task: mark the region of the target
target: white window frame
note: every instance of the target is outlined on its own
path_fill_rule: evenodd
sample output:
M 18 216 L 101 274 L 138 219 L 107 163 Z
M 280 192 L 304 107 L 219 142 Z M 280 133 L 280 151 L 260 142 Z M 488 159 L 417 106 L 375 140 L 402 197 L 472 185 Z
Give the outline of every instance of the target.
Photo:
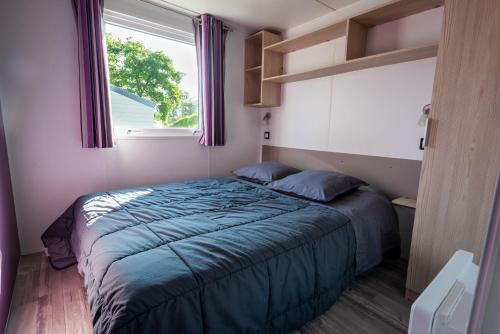
M 143 19 L 108 9 L 104 9 L 104 20 L 105 24 L 109 24 L 137 31 L 156 36 L 191 45 L 194 45 L 194 33 L 181 30 Z M 201 134 L 200 126 L 201 118 L 200 112 L 198 109 L 199 121 L 198 128 L 152 128 L 142 129 L 140 128 L 128 129 L 126 133 L 115 134 L 115 138 L 120 140 L 127 139 L 170 139 L 174 138 L 179 139 L 199 138 Z

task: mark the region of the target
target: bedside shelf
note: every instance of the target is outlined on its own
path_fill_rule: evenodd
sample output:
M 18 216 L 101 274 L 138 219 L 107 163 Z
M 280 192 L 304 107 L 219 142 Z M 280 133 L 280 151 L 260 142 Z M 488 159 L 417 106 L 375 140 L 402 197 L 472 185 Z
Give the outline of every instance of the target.
M 393 200 L 392 201 L 393 204 L 396 205 L 407 207 L 415 209 L 416 207 L 416 201 L 417 200 L 404 197 L 400 197 Z
M 422 59 L 437 56 L 438 44 L 429 45 L 413 48 L 408 48 L 364 57 L 351 60 L 324 68 L 298 73 L 293 73 L 264 78 L 263 82 L 269 82 L 282 83 L 306 80 L 354 71 L 375 67 Z

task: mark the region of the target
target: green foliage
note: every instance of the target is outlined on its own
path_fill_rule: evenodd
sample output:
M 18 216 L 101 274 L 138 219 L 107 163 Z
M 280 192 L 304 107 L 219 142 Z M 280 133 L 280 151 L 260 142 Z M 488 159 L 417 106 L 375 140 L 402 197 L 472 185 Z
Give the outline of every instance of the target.
M 197 102 L 197 101 L 190 97 L 188 93 L 184 92 L 182 96 L 182 101 L 180 106 L 178 109 L 179 116 L 185 116 L 190 115 L 194 113 L 196 113 L 198 107 Z
M 180 118 L 171 124 L 169 125 L 172 127 L 189 128 L 193 128 L 197 127 L 198 123 L 198 115 L 196 114 L 192 114 Z
M 106 34 L 108 57 L 108 64 L 111 84 L 125 89 L 158 104 L 155 119 L 160 121 L 167 126 L 174 126 L 185 115 L 197 116 L 197 103 L 188 94 L 180 89 L 179 85 L 184 74 L 176 70 L 171 59 L 162 52 L 149 50 L 142 43 L 127 37 L 125 41 L 113 38 L 111 34 Z

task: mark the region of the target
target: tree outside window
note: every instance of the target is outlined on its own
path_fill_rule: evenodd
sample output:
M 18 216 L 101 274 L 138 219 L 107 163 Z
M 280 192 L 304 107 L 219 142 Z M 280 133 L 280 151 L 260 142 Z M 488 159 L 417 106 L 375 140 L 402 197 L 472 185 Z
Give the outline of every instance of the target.
M 112 86 L 119 87 L 122 94 L 124 90 L 132 94 L 126 94 L 127 99 L 135 96 L 154 102 L 154 127 L 161 128 L 198 128 L 198 99 L 182 88 L 182 82 L 186 74 L 176 69 L 174 60 L 161 50 L 154 50 L 146 46 L 144 42 L 132 37 L 119 37 L 107 32 L 106 36 L 110 82 Z M 130 119 L 129 123 L 134 123 L 133 119 L 142 112 L 141 116 L 145 116 L 141 108 L 134 108 L 132 103 L 124 107 L 124 104 L 114 100 L 112 92 L 111 101 L 113 114 L 123 112 L 126 108 Z M 151 39 L 155 38 L 161 40 L 162 38 L 150 35 Z M 196 73 L 196 67 L 190 73 Z M 176 45 L 169 41 L 169 45 Z M 142 33 L 133 32 L 137 35 Z

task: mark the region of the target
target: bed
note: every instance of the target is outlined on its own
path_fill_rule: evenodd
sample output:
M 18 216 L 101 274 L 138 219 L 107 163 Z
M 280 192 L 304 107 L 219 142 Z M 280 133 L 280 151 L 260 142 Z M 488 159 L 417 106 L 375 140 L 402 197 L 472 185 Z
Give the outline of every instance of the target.
M 391 205 L 383 196 L 367 191 L 354 191 L 328 205 L 288 196 L 255 184 L 232 178 L 198 180 L 147 187 L 140 187 L 86 195 L 78 199 L 42 236 L 53 266 L 61 269 L 77 262 L 86 288 L 95 333 L 286 333 L 301 326 L 330 308 L 357 273 L 368 270 L 381 261 L 383 252 L 399 247 L 399 236 L 395 215 Z

